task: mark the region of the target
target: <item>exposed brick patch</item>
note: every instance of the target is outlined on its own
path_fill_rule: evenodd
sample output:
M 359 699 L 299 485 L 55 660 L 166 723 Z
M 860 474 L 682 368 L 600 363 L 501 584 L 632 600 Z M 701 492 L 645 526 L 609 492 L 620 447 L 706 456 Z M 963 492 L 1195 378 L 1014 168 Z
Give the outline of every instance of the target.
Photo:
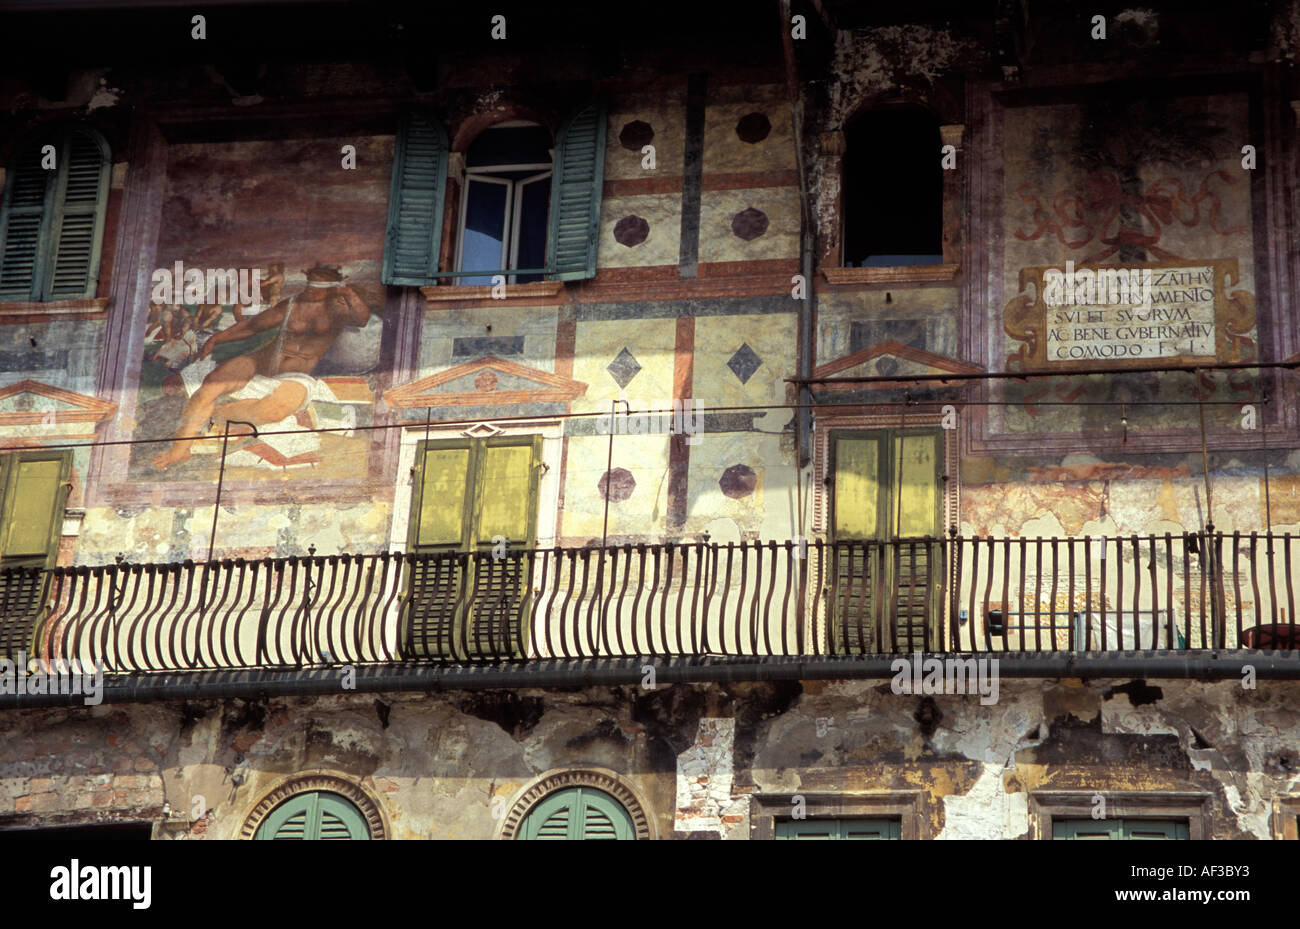
M 735 719 L 729 718 L 705 718 L 700 721 L 695 743 L 678 757 L 677 786 L 677 808 L 675 816 L 675 828 L 678 833 L 712 832 L 721 835 L 729 825 L 742 821 L 747 802 L 744 797 L 733 797 Z

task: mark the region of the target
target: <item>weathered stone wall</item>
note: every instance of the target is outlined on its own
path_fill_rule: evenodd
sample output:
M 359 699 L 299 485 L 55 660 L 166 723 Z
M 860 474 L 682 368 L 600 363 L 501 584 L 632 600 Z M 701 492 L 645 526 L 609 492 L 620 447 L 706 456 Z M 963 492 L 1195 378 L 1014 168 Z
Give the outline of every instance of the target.
M 889 682 L 824 682 L 469 692 L 432 695 L 312 697 L 8 711 L 0 720 L 0 822 L 5 828 L 84 822 L 154 821 L 156 838 L 237 838 L 258 801 L 292 778 L 322 774 L 349 781 L 379 807 L 387 835 L 398 838 L 496 838 L 519 797 L 541 777 L 573 770 L 605 772 L 642 806 L 654 838 L 748 838 L 758 798 L 777 799 L 759 815 L 790 816 L 794 796 L 912 794 L 916 835 L 926 838 L 1040 838 L 1042 829 L 1030 800 L 1063 791 L 1117 798 L 1173 793 L 1203 795 L 1206 838 L 1271 838 L 1278 799 L 1300 795 L 1300 699 L 1291 685 L 1266 681 L 1247 691 L 1236 682 L 1001 681 L 998 703 L 984 707 L 976 696 L 912 696 L 892 694 Z

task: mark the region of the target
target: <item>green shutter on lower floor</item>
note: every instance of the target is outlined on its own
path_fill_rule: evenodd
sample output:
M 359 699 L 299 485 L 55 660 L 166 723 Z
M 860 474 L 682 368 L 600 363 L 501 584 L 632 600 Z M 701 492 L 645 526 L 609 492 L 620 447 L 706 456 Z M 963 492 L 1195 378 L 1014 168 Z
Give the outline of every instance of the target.
M 595 275 L 605 152 L 607 114 L 603 101 L 591 103 L 576 113 L 557 133 L 548 243 L 549 266 L 554 280 L 575 280 L 591 278 Z
M 820 818 L 812 819 L 776 821 L 774 838 L 786 840 L 897 840 L 901 838 L 901 822 L 896 818 L 859 818 L 849 819 Z
M 364 816 L 356 806 L 340 795 L 325 791 L 315 791 L 297 795 L 287 800 L 274 810 L 260 826 L 254 838 L 260 840 L 369 840 L 370 834 Z
M 1188 840 L 1188 825 L 1186 821 L 1176 820 L 1138 820 L 1128 819 L 1123 821 L 1123 838 L 1133 840 Z
M 1065 819 L 1053 818 L 1053 840 L 1188 840 L 1188 824 L 1186 820 L 1160 819 Z
M 611 796 L 594 788 L 582 787 L 560 791 L 547 797 L 530 811 L 517 834 L 518 839 L 531 840 L 632 840 L 635 836 L 635 829 L 631 817 L 623 806 Z
M 383 284 L 418 286 L 435 284 L 441 240 L 448 161 L 448 142 L 445 130 L 439 121 L 423 111 L 410 111 L 404 115 L 397 134 L 390 192 L 387 233 L 382 272 Z

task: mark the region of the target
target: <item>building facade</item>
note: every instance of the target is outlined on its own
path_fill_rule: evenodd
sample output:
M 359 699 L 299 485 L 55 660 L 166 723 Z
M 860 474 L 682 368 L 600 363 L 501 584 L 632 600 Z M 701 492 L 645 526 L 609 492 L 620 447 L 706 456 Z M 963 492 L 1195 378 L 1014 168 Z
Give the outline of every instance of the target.
M 1300 672 L 1292 574 L 1300 560 L 1296 188 L 1300 6 L 1263 3 L 1228 22 L 1192 3 L 1140 9 L 932 3 L 896 13 L 825 1 L 649 11 L 635 28 L 615 28 L 592 9 L 425 15 L 344 5 L 84 12 L 87 38 L 52 46 L 47 12 L 8 13 L 10 33 L 32 39 L 0 80 L 0 568 L 0 828 L 109 830 L 156 838 L 1295 838 L 1300 807 Z

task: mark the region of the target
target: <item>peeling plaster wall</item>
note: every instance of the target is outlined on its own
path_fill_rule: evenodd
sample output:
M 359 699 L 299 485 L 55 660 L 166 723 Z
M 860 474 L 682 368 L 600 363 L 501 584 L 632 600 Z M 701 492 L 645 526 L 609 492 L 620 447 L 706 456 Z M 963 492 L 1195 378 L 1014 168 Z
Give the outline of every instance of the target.
M 1253 691 L 1232 682 L 1036 682 L 1003 680 L 998 704 L 981 707 L 976 696 L 895 696 L 887 682 L 824 682 L 509 691 L 383 697 L 276 698 L 263 703 L 220 701 L 7 712 L 0 719 L 0 828 L 85 822 L 154 821 L 156 838 L 234 838 L 258 800 L 295 774 L 329 773 L 355 782 L 379 805 L 390 835 L 399 838 L 490 838 L 499 836 L 505 811 L 541 776 L 576 768 L 610 771 L 644 803 L 653 836 L 744 839 L 757 824 L 750 798 L 916 791 L 923 796 L 921 838 L 1040 838 L 1031 797 L 1042 791 L 1096 792 L 1108 797 L 1175 792 L 1206 794 L 1205 835 L 1214 838 L 1270 838 L 1276 798 L 1300 795 L 1300 690 L 1292 683 L 1263 682 Z

